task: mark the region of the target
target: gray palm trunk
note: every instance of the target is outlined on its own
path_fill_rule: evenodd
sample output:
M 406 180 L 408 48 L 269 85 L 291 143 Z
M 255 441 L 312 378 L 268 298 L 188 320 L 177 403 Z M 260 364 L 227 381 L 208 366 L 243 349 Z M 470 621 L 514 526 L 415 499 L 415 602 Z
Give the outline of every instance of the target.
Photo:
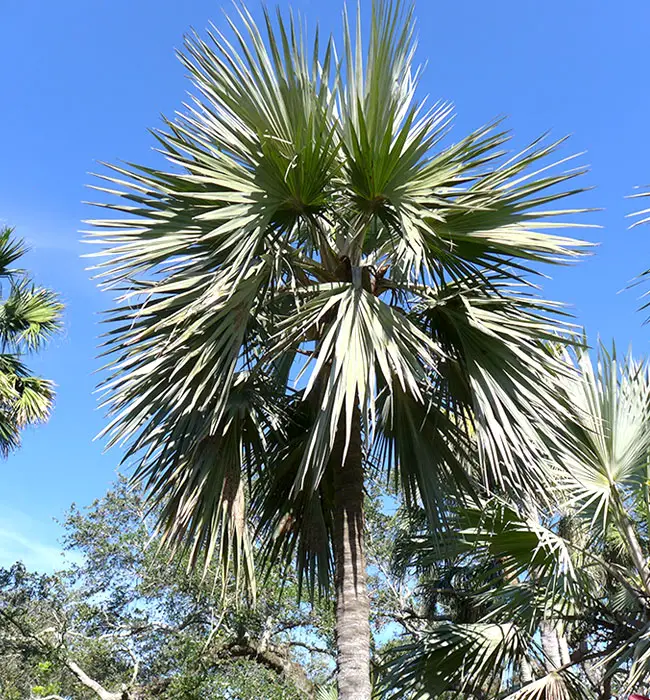
M 598 700 L 611 700 L 612 696 L 612 679 L 609 675 L 603 682 L 601 691 Z
M 546 670 L 549 673 L 561 667 L 562 666 L 561 651 L 559 643 L 557 631 L 552 623 L 546 621 L 541 624 L 540 633 L 542 648 L 544 653 Z
M 331 458 L 334 475 L 335 499 L 334 532 L 333 540 L 335 564 L 337 675 L 339 700 L 370 700 L 371 695 L 370 672 L 370 645 L 369 600 L 367 588 L 363 508 L 364 500 L 364 478 L 359 410 L 355 409 L 352 421 L 348 445 L 345 451 L 346 431 L 341 426 Z

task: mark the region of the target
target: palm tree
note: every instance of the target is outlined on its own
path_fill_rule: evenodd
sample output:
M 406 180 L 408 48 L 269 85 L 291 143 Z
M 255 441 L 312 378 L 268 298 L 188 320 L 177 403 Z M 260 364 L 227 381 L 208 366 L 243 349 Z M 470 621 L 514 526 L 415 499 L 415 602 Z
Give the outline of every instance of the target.
M 461 535 L 441 548 L 431 535 L 425 535 L 404 546 L 423 570 L 444 566 L 450 575 L 447 585 L 454 599 L 464 599 L 464 614 L 444 615 L 451 608 L 448 600 L 438 607 L 437 621 L 423 628 L 418 640 L 402 647 L 390 664 L 387 697 L 420 697 L 423 688 L 433 694 L 455 689 L 454 697 L 570 700 L 595 697 L 604 700 L 650 690 L 650 568 L 648 562 L 650 554 L 650 368 L 629 358 L 622 362 L 602 348 L 595 367 L 586 351 L 578 353 L 579 379 L 564 388 L 576 410 L 572 430 L 577 439 L 560 472 L 555 494 L 560 509 L 522 508 L 497 497 L 488 500 L 479 508 L 473 503 L 456 511 L 456 524 Z M 467 616 L 468 608 L 479 613 Z
M 26 252 L 25 244 L 14 236 L 13 229 L 6 227 L 0 229 L 0 281 L 3 297 L 0 301 L 0 451 L 5 456 L 19 445 L 21 432 L 25 426 L 40 423 L 48 418 L 54 395 L 53 382 L 32 375 L 22 360 L 24 356 L 40 350 L 52 334 L 59 329 L 62 306 L 57 297 L 52 291 L 33 285 L 26 271 L 12 267 Z
M 229 25 L 230 39 L 217 30 L 187 38 L 182 59 L 197 92 L 183 114 L 155 134 L 169 163 L 168 169 L 112 165 L 97 186 L 117 218 L 92 221 L 92 238 L 100 244 L 99 280 L 118 295 L 107 334 L 108 376 L 105 383 L 109 444 L 126 444 L 125 459 L 136 465 L 135 480 L 146 484 L 152 503 L 162 505 L 161 525 L 167 544 L 190 547 L 194 559 L 216 556 L 253 582 L 248 523 L 252 522 L 268 561 L 295 558 L 308 593 L 334 591 L 336 597 L 339 698 L 369 698 L 369 630 L 364 547 L 364 475 L 373 468 L 394 480 L 407 502 L 421 502 L 435 522 L 443 494 L 468 486 L 465 456 L 478 439 L 485 482 L 519 494 L 540 488 L 546 477 L 541 459 L 564 411 L 556 386 L 569 369 L 542 341 L 568 335 L 559 307 L 536 296 L 530 277 L 541 263 L 569 262 L 582 252 L 582 243 L 555 233 L 575 211 L 553 204 L 580 190 L 571 183 L 580 170 L 554 171 L 547 159 L 561 144 L 537 140 L 519 154 L 503 157 L 508 135 L 495 123 L 443 148 L 452 112 L 446 104 L 426 108 L 415 98 L 413 8 L 381 1 L 374 4 L 368 47 L 344 14 L 343 51 L 337 54 L 332 40 L 309 45 L 299 24 L 264 14 L 264 33 L 244 7 Z

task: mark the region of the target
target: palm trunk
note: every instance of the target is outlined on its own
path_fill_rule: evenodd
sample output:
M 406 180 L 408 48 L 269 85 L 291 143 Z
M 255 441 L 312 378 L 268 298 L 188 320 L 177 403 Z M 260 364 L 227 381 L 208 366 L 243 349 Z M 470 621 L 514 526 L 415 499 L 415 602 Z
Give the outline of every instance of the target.
M 562 664 L 557 632 L 550 622 L 545 621 L 541 623 L 540 632 L 542 647 L 545 657 L 545 661 L 546 671 L 550 673 L 554 670 L 560 668 Z
M 612 683 L 612 679 L 609 675 L 603 682 L 601 692 L 599 696 L 598 700 L 611 700 L 612 694 L 612 689 L 611 687 Z
M 569 647 L 567 638 L 564 632 L 558 632 L 558 642 L 561 660 L 562 666 L 568 666 L 571 662 L 571 653 Z
M 626 511 L 624 506 L 619 496 L 617 499 L 619 507 L 619 520 L 625 540 L 628 546 L 629 553 L 641 579 L 646 594 L 650 594 L 650 573 L 647 562 L 631 520 Z
M 345 428 L 341 425 L 332 458 L 335 491 L 334 538 L 336 615 L 337 676 L 339 700 L 371 700 L 370 671 L 370 645 L 369 600 L 367 588 L 363 508 L 364 496 L 364 477 L 362 457 L 360 415 L 356 409 L 352 421 L 350 441 L 344 461 L 343 452 L 345 440 Z
M 532 668 L 530 664 L 526 658 L 523 658 L 521 662 L 520 677 L 522 686 L 525 686 L 533 681 L 533 673 Z

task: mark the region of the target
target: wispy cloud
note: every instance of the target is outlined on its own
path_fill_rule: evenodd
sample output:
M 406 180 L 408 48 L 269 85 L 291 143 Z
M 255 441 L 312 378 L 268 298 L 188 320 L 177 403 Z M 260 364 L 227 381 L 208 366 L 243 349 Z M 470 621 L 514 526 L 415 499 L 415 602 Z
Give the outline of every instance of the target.
M 38 571 L 44 573 L 50 573 L 63 567 L 63 554 L 60 548 L 47 545 L 16 532 L 0 528 L 0 566 L 8 567 L 18 561 L 22 561 L 29 570 Z
M 57 542 L 58 536 L 62 533 L 57 525 L 40 522 L 18 511 L 0 506 L 0 567 L 9 567 L 18 561 L 22 561 L 28 570 L 44 573 L 51 573 L 69 564 L 75 557 L 63 552 Z

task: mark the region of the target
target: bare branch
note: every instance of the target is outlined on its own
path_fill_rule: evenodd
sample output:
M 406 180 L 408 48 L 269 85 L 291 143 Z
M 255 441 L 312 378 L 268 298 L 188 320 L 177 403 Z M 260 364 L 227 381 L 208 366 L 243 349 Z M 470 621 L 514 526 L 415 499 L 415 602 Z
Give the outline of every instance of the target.
M 102 700 L 121 700 L 122 696 L 122 692 L 116 692 L 116 693 L 108 691 L 96 681 L 88 676 L 75 662 L 69 659 L 64 659 L 64 661 L 69 670 L 76 676 L 80 683 L 81 683 L 91 690 Z
M 297 647 L 305 649 L 311 653 L 315 653 L 327 655 L 332 656 L 333 652 L 328 649 L 316 646 L 301 641 L 293 640 L 288 641 L 288 646 L 293 647 Z
M 131 645 L 126 646 L 126 650 L 132 658 L 134 665 L 130 685 L 131 687 L 135 685 L 139 673 L 140 665 L 140 660 Z

